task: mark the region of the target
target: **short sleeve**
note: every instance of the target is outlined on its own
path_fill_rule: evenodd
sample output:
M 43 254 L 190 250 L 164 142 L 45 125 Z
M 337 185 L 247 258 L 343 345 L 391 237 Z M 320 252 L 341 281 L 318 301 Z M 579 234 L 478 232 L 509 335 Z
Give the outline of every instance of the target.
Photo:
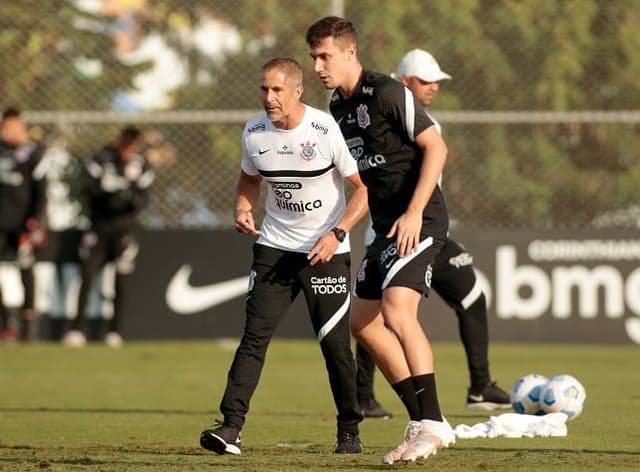
M 258 169 L 256 168 L 250 155 L 248 149 L 248 145 L 247 141 L 248 137 L 245 127 L 241 140 L 241 150 L 242 154 L 241 159 L 241 167 L 242 171 L 248 175 L 258 175 L 259 173 Z

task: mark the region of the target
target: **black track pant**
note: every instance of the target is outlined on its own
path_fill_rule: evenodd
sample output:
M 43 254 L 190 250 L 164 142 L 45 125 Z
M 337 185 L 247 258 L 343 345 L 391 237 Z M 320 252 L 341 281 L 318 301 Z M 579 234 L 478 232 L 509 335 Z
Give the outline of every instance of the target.
M 139 247 L 135 237 L 130 231 L 112 231 L 105 230 L 96 232 L 92 231 L 85 234 L 81 243 L 80 254 L 82 265 L 82 280 L 78 298 L 77 315 L 72 324 L 71 329 L 80 330 L 84 328 L 85 313 L 91 288 L 96 275 L 106 262 L 115 260 L 116 268 L 113 307 L 113 316 L 109 322 L 108 331 L 119 332 L 120 327 L 122 307 L 126 276 L 133 271 Z
M 279 250 L 254 243 L 254 260 L 250 276 L 244 332 L 228 374 L 227 385 L 220 406 L 225 422 L 242 427 L 249 409 L 250 400 L 257 386 L 265 360 L 267 348 L 276 328 L 297 295 L 302 291 L 306 300 L 313 328 L 321 347 L 337 412 L 337 426 L 339 431 L 356 433 L 362 417 L 357 407 L 356 396 L 355 367 L 350 344 L 349 319 L 350 293 L 350 259 L 348 254 L 338 254 L 328 263 L 309 266 L 305 254 Z

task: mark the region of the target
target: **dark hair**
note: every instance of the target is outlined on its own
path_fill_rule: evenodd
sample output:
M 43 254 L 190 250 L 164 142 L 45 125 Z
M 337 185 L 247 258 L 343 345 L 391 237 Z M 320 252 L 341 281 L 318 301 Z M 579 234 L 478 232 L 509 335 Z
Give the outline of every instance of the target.
M 289 80 L 296 86 L 302 83 L 303 72 L 298 62 L 291 58 L 273 58 L 263 65 L 261 69 L 263 73 L 273 69 L 277 69 L 283 72 L 287 78 Z
M 21 116 L 21 112 L 18 108 L 13 106 L 9 106 L 3 111 L 2 115 L 2 119 L 3 121 L 10 118 L 16 118 Z
M 344 40 L 357 45 L 357 33 L 352 23 L 342 18 L 334 16 L 329 16 L 321 19 L 312 24 L 307 30 L 306 39 L 308 45 L 312 47 L 316 46 L 324 39 L 328 37 L 332 37 L 336 40 Z
M 131 144 L 139 139 L 141 135 L 141 130 L 134 126 L 127 126 L 121 130 L 119 138 L 119 144 L 126 146 Z

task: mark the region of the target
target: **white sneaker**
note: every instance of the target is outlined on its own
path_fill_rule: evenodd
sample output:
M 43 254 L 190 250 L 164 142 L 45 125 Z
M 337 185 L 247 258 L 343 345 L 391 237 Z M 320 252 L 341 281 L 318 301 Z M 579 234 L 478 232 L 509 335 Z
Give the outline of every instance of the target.
M 64 335 L 62 342 L 65 346 L 73 348 L 81 348 L 85 347 L 86 343 L 86 338 L 83 332 L 78 330 L 70 330 Z
M 107 333 L 104 339 L 106 345 L 112 348 L 121 348 L 124 342 L 122 337 L 119 333 L 115 332 L 111 332 Z
M 419 434 L 412 447 L 407 449 L 401 458 L 404 461 L 414 461 L 419 458 L 426 458 L 431 455 L 435 455 L 439 449 L 446 448 L 455 443 L 455 434 L 447 420 L 443 416 L 443 421 L 425 420 L 421 420 L 421 429 Z
M 422 426 L 420 421 L 410 421 L 409 422 L 405 430 L 402 442 L 395 448 L 383 456 L 383 463 L 390 465 L 399 460 L 402 459 L 404 453 L 411 448 L 418 437 Z

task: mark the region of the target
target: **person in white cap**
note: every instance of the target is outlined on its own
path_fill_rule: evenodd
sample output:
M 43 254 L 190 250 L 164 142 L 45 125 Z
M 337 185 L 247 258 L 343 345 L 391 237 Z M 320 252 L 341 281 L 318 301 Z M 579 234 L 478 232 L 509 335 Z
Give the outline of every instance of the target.
M 458 318 L 460 335 L 465 350 L 470 377 L 470 384 L 466 399 L 466 407 L 473 410 L 490 410 L 511 408 L 510 396 L 490 379 L 488 356 L 488 337 L 487 304 L 472 265 L 473 258 L 462 245 L 449 237 L 444 246 L 435 258 L 431 286 L 455 312 Z M 437 97 L 440 81 L 452 79 L 450 75 L 442 71 L 434 57 L 426 51 L 415 48 L 404 56 L 392 76 L 411 90 L 415 98 L 425 107 L 429 107 Z M 375 399 L 373 392 L 373 379 L 375 364 L 371 356 L 359 343 L 356 349 L 358 399 L 364 417 L 390 417 L 391 413 L 387 412 Z M 365 245 L 371 244 L 375 235 L 370 226 L 365 239 Z M 427 113 L 440 133 L 442 128 L 433 117 Z

